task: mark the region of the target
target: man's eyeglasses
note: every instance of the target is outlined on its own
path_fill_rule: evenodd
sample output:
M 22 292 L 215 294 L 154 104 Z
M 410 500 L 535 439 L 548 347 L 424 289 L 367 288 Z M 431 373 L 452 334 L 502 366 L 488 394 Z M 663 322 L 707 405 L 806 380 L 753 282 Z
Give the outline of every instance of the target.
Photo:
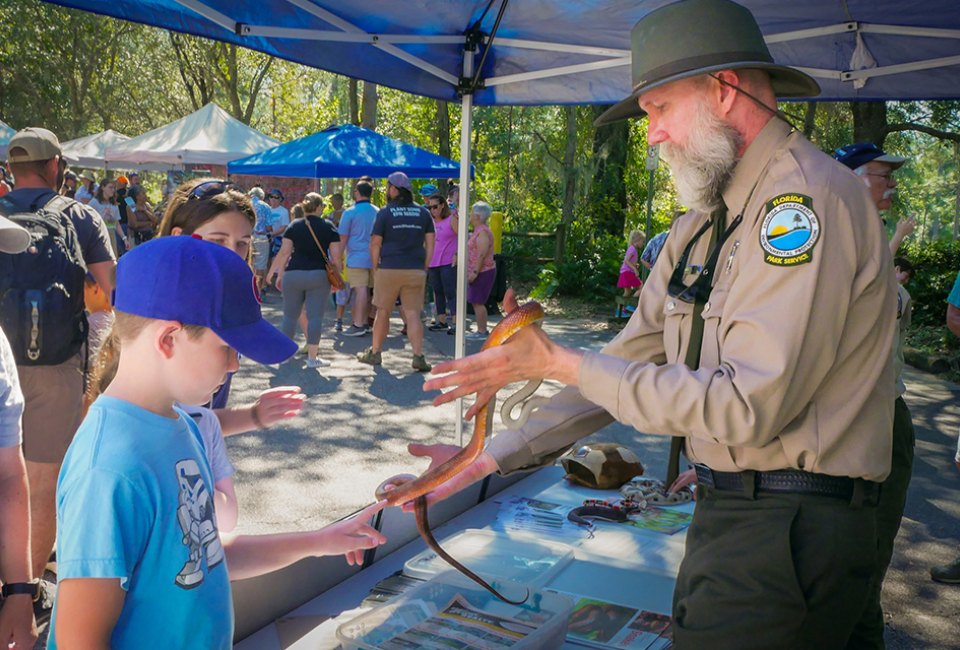
M 705 223 L 695 234 L 686 246 L 668 282 L 667 294 L 686 303 L 693 303 L 698 299 L 702 302 L 706 302 L 712 290 L 712 278 L 718 262 L 721 248 L 726 240 L 742 221 L 742 215 L 738 215 L 721 235 L 705 265 L 701 267 L 688 266 L 689 255 L 699 239 L 712 227 L 713 219 Z M 698 272 L 697 278 L 689 285 L 684 284 L 683 279 L 687 272 Z
M 215 179 L 203 182 L 194 187 L 189 196 L 190 199 L 208 199 L 223 193 L 233 188 L 235 184 L 229 181 Z

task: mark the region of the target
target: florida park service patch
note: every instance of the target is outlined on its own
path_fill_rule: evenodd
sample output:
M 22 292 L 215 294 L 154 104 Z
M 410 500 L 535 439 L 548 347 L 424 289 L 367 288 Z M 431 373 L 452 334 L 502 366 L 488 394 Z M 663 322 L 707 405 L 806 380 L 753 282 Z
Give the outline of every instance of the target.
M 820 227 L 818 219 L 812 208 L 812 199 L 805 195 L 789 193 L 777 196 L 766 203 L 766 212 L 761 226 L 760 243 L 764 252 L 764 260 L 769 264 L 779 266 L 793 266 L 810 262 L 812 258 L 813 250 L 819 239 Z

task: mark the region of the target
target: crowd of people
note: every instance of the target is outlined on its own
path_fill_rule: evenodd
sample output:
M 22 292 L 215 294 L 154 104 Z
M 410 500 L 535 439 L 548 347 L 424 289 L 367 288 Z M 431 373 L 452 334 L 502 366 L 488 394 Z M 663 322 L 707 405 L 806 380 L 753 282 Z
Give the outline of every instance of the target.
M 3 584 L 0 637 L 18 647 L 31 647 L 37 624 L 53 616 L 49 645 L 133 647 L 152 630 L 171 647 L 229 647 L 232 625 L 224 559 L 229 558 L 231 580 L 270 571 L 309 555 L 344 554 L 351 564 L 361 561 L 362 551 L 385 541 L 366 522 L 383 504 L 375 504 L 354 518 L 310 533 L 220 538 L 235 528 L 240 515 L 225 437 L 268 427 L 299 414 L 305 399 L 296 385 L 264 389 L 253 403 L 234 407 L 228 399 L 239 353 L 258 363 L 277 364 L 294 356 L 296 327 L 304 331 L 307 369 L 322 366 L 317 350 L 327 302 L 351 313 L 347 336 L 373 336 L 374 347 L 382 344 L 394 306 L 399 303 L 417 372 L 431 369 L 423 354 L 422 314 L 428 264 L 432 257 L 435 218 L 413 200 L 413 186 L 401 171 L 388 177 L 385 208 L 372 205 L 376 181 L 366 176 L 353 183 L 353 205 L 345 209 L 342 196 L 324 197 L 310 192 L 288 212 L 280 190 L 242 189 L 222 179 L 199 178 L 181 184 L 165 199 L 162 211 L 153 209 L 137 173 L 101 180 L 66 169 L 57 136 L 42 128 L 26 128 L 10 140 L 8 167 L 12 175 L 0 211 L 0 254 L 3 266 L 3 334 L 0 338 L 0 493 L 0 574 Z M 489 205 L 475 205 L 470 260 L 472 296 L 484 303 L 490 287 Z M 259 293 L 270 285 L 282 294 L 283 318 L 279 331 L 261 317 Z M 446 221 L 456 215 L 434 185 L 422 193 L 444 202 Z M 210 614 L 199 627 L 184 622 L 199 609 Z M 363 363 L 380 362 L 372 347 L 358 357 Z M 37 292 L 62 290 L 62 297 L 33 299 Z M 101 514 L 103 526 L 88 519 L 93 510 Z M 204 601 L 182 600 L 185 589 Z M 141 524 L 159 517 L 156 528 Z

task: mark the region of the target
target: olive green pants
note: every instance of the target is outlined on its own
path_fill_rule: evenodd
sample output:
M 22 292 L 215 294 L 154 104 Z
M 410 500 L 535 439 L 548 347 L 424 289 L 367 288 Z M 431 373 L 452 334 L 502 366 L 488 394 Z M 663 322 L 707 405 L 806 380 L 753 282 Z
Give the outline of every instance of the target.
M 903 514 L 913 467 L 915 435 L 910 412 L 903 398 L 897 398 L 895 405 L 893 433 L 893 448 L 891 473 L 882 485 L 876 514 L 877 526 L 878 559 L 872 580 L 865 610 L 846 646 L 847 650 L 884 649 L 884 621 L 881 603 L 882 584 L 893 554 L 894 542 L 898 532 Z
M 863 610 L 876 560 L 876 498 L 856 508 L 842 499 L 794 494 L 762 493 L 753 498 L 737 492 L 697 488 L 700 493 L 686 541 L 686 553 L 680 567 L 673 600 L 675 649 L 689 650 L 733 648 L 765 650 L 842 648 Z

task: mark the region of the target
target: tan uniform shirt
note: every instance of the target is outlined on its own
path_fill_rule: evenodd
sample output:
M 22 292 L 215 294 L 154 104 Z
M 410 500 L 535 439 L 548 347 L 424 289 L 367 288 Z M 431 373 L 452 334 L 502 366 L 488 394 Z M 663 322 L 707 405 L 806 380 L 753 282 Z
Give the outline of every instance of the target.
M 578 388 L 567 387 L 531 416 L 524 428 L 494 437 L 488 447 L 503 473 L 547 463 L 561 450 L 615 418 L 641 431 L 686 437 L 687 456 L 720 471 L 799 469 L 833 475 L 882 480 L 890 472 L 894 391 L 892 348 L 896 310 L 895 278 L 882 224 L 860 179 L 777 119 L 771 119 L 741 158 L 723 198 L 728 208 L 727 224 L 741 213 L 744 220 L 723 245 L 711 296 L 703 312 L 705 323 L 699 370 L 682 365 L 691 330 L 693 305 L 667 295 L 668 280 L 684 248 L 709 217 L 691 212 L 676 222 L 628 326 L 599 353 L 589 352 L 583 357 Z M 710 239 L 708 231 L 691 251 L 689 264 L 704 264 Z M 790 248 L 790 236 L 815 242 L 807 251 Z M 787 209 L 776 220 L 775 203 Z M 697 276 L 686 274 L 686 285 Z

